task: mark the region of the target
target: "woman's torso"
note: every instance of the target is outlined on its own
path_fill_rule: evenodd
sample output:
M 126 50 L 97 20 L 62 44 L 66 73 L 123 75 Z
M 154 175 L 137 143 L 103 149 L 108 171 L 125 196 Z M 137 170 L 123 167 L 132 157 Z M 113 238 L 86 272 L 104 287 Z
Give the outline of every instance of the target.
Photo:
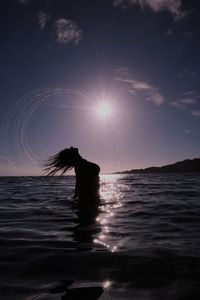
M 80 196 L 90 196 L 97 195 L 99 192 L 99 177 L 100 167 L 96 164 L 83 159 L 78 166 L 75 167 L 76 178 L 77 182 L 77 187 L 79 195 Z

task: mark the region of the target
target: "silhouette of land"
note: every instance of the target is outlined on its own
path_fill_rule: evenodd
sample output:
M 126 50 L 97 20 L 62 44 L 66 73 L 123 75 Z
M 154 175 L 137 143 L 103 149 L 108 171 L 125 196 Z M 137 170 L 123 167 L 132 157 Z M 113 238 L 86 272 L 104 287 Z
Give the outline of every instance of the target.
M 125 174 L 144 173 L 183 173 L 200 172 L 200 158 L 197 158 L 193 159 L 188 159 L 171 164 L 162 166 L 160 167 L 150 167 L 143 169 L 135 169 L 118 172 L 115 173 L 118 174 Z

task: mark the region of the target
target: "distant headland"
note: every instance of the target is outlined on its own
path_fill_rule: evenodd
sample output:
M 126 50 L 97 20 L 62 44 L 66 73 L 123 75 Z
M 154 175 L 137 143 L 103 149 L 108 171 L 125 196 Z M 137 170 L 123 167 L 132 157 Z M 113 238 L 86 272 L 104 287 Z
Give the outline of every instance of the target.
M 150 167 L 143 169 L 135 169 L 124 171 L 114 173 L 116 174 L 125 174 L 144 173 L 185 173 L 200 172 L 200 158 L 197 158 L 193 159 L 188 159 L 171 164 L 162 166 L 160 167 Z

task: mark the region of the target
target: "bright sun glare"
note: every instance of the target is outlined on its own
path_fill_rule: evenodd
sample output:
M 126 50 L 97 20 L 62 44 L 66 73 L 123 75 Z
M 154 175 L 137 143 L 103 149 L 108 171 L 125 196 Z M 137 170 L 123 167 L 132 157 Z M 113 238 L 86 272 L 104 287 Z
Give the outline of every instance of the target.
M 106 118 L 110 116 L 112 112 L 112 107 L 109 103 L 104 101 L 103 103 L 103 101 L 99 103 L 98 104 L 96 109 L 99 116 L 103 118 Z

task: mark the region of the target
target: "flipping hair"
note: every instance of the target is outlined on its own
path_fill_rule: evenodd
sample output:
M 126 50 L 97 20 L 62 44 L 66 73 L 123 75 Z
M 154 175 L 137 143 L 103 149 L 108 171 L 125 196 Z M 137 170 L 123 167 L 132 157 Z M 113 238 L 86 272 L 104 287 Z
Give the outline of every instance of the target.
M 47 174 L 47 176 L 54 175 L 58 172 L 61 171 L 61 176 L 67 171 L 73 168 L 74 166 L 74 160 L 75 160 L 73 148 L 69 148 L 71 149 L 65 149 L 61 151 L 53 156 L 51 156 L 43 166 L 44 168 L 44 170 Z

